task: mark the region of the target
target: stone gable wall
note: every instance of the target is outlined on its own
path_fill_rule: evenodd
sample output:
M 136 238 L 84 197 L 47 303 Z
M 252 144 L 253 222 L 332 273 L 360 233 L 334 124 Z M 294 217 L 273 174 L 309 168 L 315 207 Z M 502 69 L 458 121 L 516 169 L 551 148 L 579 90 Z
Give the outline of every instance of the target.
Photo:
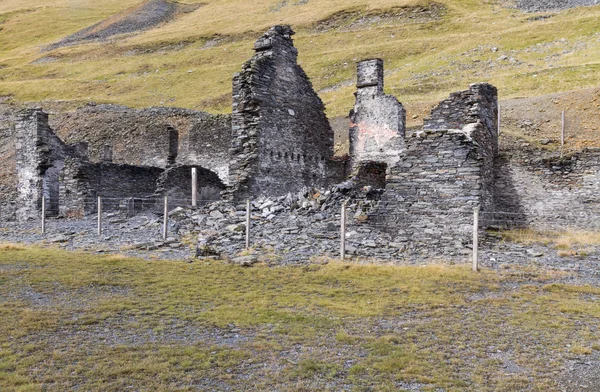
M 324 186 L 329 184 L 331 172 L 339 172 L 328 168 L 337 164 L 330 160 L 333 155 L 333 132 L 325 115 L 325 107 L 313 89 L 308 77 L 297 63 L 297 52 L 291 38 L 294 33 L 289 26 L 275 26 L 255 43 L 255 56 L 244 64 L 242 72 L 235 76 L 233 83 L 232 145 L 230 152 L 230 182 L 233 194 L 238 198 L 268 194 L 274 196 L 297 191 L 307 186 Z

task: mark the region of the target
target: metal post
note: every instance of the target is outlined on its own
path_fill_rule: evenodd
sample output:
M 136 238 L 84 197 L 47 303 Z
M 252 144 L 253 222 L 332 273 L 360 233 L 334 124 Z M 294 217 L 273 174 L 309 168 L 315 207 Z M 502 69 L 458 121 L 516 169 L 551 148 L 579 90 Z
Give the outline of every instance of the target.
M 563 109 L 562 113 L 562 117 L 561 136 L 561 147 L 564 147 L 565 139 L 565 112 Z
M 246 211 L 246 230 L 245 245 L 246 249 L 250 249 L 250 237 L 251 217 L 251 203 L 250 199 L 247 200 Z
M 501 108 L 499 100 L 498 103 L 498 108 L 497 125 L 497 132 L 498 136 L 500 135 L 501 121 Z
M 342 204 L 341 211 L 341 218 L 340 241 L 340 256 L 341 260 L 345 260 L 346 242 L 346 206 L 346 202 L 345 200 Z
M 164 198 L 164 206 L 163 225 L 163 239 L 165 240 L 167 239 L 168 231 L 168 198 L 166 195 Z
M 132 196 L 129 200 L 128 213 L 129 211 L 129 217 L 133 217 L 135 214 L 135 210 L 134 199 Z
M 101 236 L 102 234 L 102 199 L 99 195 L 97 199 L 98 206 L 97 204 L 97 211 L 98 215 L 97 220 L 97 230 L 98 236 Z
M 42 229 L 41 227 L 42 234 L 45 234 L 46 232 L 46 197 L 44 196 L 42 196 Z
M 473 234 L 473 258 L 472 262 L 473 262 L 472 268 L 475 273 L 479 270 L 478 261 L 478 246 L 479 212 L 479 207 L 474 208 Z

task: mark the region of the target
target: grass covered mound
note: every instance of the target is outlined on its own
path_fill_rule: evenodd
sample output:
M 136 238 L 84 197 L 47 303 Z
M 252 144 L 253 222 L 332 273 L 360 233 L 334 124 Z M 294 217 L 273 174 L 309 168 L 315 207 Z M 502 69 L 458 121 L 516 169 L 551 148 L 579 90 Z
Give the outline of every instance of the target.
M 165 262 L 67 252 L 8 244 L 0 247 L 0 390 L 89 390 L 118 391 L 127 389 L 164 390 L 400 390 L 407 389 L 463 391 L 468 390 L 555 390 L 571 376 L 563 372 L 568 361 L 596 361 L 600 350 L 597 327 L 600 317 L 600 287 L 561 285 L 564 272 L 520 267 L 474 273 L 464 266 L 401 267 L 331 263 L 322 266 L 241 268 L 219 262 Z

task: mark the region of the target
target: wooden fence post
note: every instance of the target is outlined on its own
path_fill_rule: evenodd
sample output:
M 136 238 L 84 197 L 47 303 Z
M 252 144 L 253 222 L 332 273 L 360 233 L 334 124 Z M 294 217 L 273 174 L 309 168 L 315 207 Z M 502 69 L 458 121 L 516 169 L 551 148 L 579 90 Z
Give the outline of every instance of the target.
M 195 208 L 197 207 L 197 168 L 193 168 L 191 169 L 192 173 L 192 207 Z
M 473 262 L 472 268 L 475 273 L 479 270 L 478 259 L 478 247 L 479 225 L 479 207 L 474 208 L 473 227 L 473 256 L 472 264 Z
M 97 230 L 98 236 L 101 236 L 102 234 L 102 199 L 99 195 L 98 197 L 97 202 L 98 203 L 97 210 L 98 215 L 97 220 Z
M 45 234 L 46 232 L 46 197 L 44 196 L 42 196 L 42 229 L 41 227 L 42 234 Z
M 501 108 L 499 100 L 498 103 L 498 108 L 497 125 L 497 132 L 498 136 L 500 135 L 501 123 Z
M 163 226 L 163 230 L 162 236 L 163 234 L 163 240 L 167 240 L 168 230 L 168 197 L 166 196 L 164 197 Z
M 340 256 L 341 260 L 345 260 L 346 246 L 346 220 L 347 216 L 346 209 L 346 202 L 345 200 L 342 204 L 341 210 L 340 235 Z
M 563 109 L 561 119 L 561 147 L 564 147 L 565 141 L 565 120 L 566 122 L 565 116 L 565 112 Z
M 251 219 L 251 203 L 250 199 L 247 200 L 246 211 L 246 226 L 245 245 L 246 249 L 250 249 L 250 239 Z

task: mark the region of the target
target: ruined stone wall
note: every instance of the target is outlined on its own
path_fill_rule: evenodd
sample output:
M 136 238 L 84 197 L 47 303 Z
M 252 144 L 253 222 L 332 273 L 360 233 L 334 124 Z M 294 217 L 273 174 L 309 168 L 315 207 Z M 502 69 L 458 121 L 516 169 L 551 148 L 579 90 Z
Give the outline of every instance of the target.
M 564 230 L 600 230 L 600 150 L 587 150 L 567 157 L 556 156 L 532 159 L 533 153 L 529 156 L 504 156 L 498 165 L 495 182 L 495 207 L 499 213 L 494 215 L 494 225 L 501 228 L 528 227 L 539 230 L 559 231 Z
M 495 172 L 494 168 L 498 153 L 498 104 L 497 99 L 498 95 L 496 87 L 486 83 L 477 83 L 471 85 L 468 90 L 452 93 L 449 98 L 441 102 L 437 107 L 433 109 L 429 117 L 425 119 L 423 129 L 427 131 L 432 130 L 460 130 L 468 133 L 474 144 L 475 150 L 468 158 L 483 160 L 481 176 L 482 180 L 481 189 L 481 205 L 482 211 L 488 211 L 493 209 L 493 201 Z
M 356 103 L 350 114 L 351 125 L 349 134 L 350 150 L 350 155 L 353 171 L 357 171 L 361 163 L 376 162 L 382 162 L 391 167 L 398 161 L 405 148 L 404 138 L 405 134 L 406 114 L 405 110 L 395 97 L 383 93 L 384 81 L 383 59 L 373 59 L 359 62 L 357 68 L 357 82 Z
M 475 83 L 470 86 L 468 90 L 451 93 L 448 99 L 444 100 L 434 108 L 429 116 L 425 119 L 423 129 L 428 130 L 461 129 L 467 125 L 473 123 L 481 122 L 495 139 L 495 143 L 489 147 L 493 147 L 496 154 L 498 150 L 497 129 L 498 108 L 497 97 L 497 89 L 492 85 L 485 83 Z
M 70 146 L 59 139 L 48 124 L 48 114 L 39 109 L 26 109 L 19 112 L 17 122 L 15 126 L 15 146 L 17 177 L 17 219 L 27 219 L 38 216 L 42 201 L 42 195 L 47 199 L 47 211 L 49 215 L 55 215 L 59 213 L 59 174 L 63 168 L 65 159 L 75 157 L 86 159 L 86 146 L 82 144 Z
M 231 150 L 230 181 L 234 195 L 239 198 L 269 194 L 274 196 L 297 191 L 306 186 L 325 186 L 331 179 L 328 167 L 338 165 L 329 161 L 333 154 L 333 132 L 326 117 L 323 103 L 314 91 L 308 78 L 297 62 L 297 52 L 291 38 L 294 33 L 289 26 L 275 26 L 257 41 L 254 48 L 256 52 L 252 59 L 243 65 L 243 70 L 233 78 L 232 146 Z
M 185 165 L 178 165 L 167 168 L 159 177 L 157 183 L 155 195 L 167 196 L 178 201 L 186 201 L 185 205 L 189 205 L 191 197 L 192 187 L 191 178 L 191 170 L 193 166 Z M 221 194 L 225 187 L 217 175 L 211 171 L 197 166 L 197 198 L 199 205 L 204 204 L 208 201 L 213 201 L 220 200 Z
M 224 182 L 228 177 L 228 153 L 230 145 L 231 127 L 230 116 L 222 115 L 211 115 L 207 113 L 184 109 L 161 107 L 137 110 L 115 105 L 89 105 L 74 112 L 53 116 L 51 120 L 59 135 L 68 143 L 84 141 L 89 144 L 89 156 L 91 162 L 106 162 L 111 160 L 115 163 L 142 166 L 165 167 L 172 163 L 198 165 L 217 173 Z
M 396 234 L 395 242 L 408 244 L 409 249 L 419 252 L 449 256 L 460 255 L 471 241 L 473 209 L 479 206 L 484 212 L 493 209 L 493 184 L 494 162 L 497 150 L 497 133 L 495 124 L 494 109 L 496 104 L 497 90 L 491 85 L 473 85 L 469 91 L 452 94 L 450 99 L 442 102 L 432 113 L 423 129 L 407 140 L 407 150 L 398 164 L 392 167 L 387 179 L 387 186 L 378 208 L 367 223 Z
M 107 211 L 119 208 L 119 202 L 111 199 L 144 198 L 153 198 L 159 177 L 164 170 L 160 168 L 135 166 L 109 163 L 95 163 L 85 162 L 78 159 L 67 159 L 64 164 L 64 168 L 60 175 L 60 215 L 68 217 L 81 217 L 97 211 L 97 197 L 101 196 L 107 199 L 103 209 Z
M 16 122 L 15 109 L 8 105 L 0 105 L 0 219 L 15 219 L 17 192 L 16 157 L 15 153 L 15 138 L 14 131 Z

